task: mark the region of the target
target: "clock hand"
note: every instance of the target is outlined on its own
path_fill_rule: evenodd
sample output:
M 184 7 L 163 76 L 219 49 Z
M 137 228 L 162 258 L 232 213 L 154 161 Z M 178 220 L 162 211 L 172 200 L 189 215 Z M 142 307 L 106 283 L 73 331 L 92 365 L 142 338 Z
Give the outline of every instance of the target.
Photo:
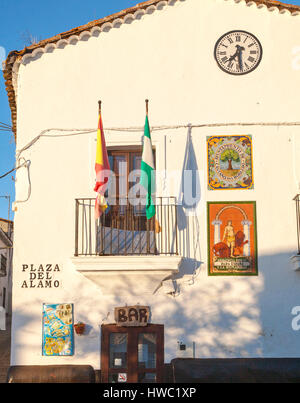
M 239 64 L 239 68 L 242 72 L 243 70 L 243 63 L 242 56 L 242 52 L 239 52 L 238 59 Z
M 238 55 L 238 51 L 236 51 L 236 53 L 229 58 L 228 61 L 231 61 L 235 59 Z
M 242 57 L 242 53 L 239 53 L 239 58 L 238 56 L 239 62 L 239 68 L 242 72 L 243 70 L 243 66 Z
M 242 51 L 246 50 L 245 49 L 244 47 L 239 47 L 241 46 L 237 45 L 238 58 L 239 66 L 240 70 L 243 71 L 243 64 L 242 55 Z
M 228 63 L 232 61 L 238 56 L 238 52 L 235 53 L 235 54 L 230 57 L 227 61 L 227 63 Z
M 231 62 L 232 61 L 237 57 L 239 58 L 240 51 L 243 50 L 244 50 L 244 48 L 239 46 L 240 45 L 236 45 L 236 49 L 237 49 L 234 55 L 233 55 L 229 58 L 227 62 Z

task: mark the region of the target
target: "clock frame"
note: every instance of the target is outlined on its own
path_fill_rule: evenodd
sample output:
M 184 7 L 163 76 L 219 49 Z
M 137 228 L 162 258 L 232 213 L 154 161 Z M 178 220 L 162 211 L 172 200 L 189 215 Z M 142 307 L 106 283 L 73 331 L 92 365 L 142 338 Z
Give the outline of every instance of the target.
M 220 69 L 229 74 L 238 76 L 248 74 L 256 69 L 259 65 L 261 61 L 263 53 L 262 45 L 255 35 L 243 30 L 232 30 L 221 36 L 216 42 L 214 50 L 214 56 L 218 66 Z

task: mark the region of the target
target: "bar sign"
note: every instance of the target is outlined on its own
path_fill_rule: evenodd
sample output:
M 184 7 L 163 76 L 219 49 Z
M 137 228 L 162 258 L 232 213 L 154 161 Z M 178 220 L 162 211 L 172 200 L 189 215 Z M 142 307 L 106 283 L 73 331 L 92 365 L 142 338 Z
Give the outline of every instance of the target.
M 142 306 L 136 305 L 138 306 L 133 306 L 119 307 L 115 308 L 115 320 L 117 326 L 132 327 L 147 326 L 149 320 L 150 314 L 150 306 Z

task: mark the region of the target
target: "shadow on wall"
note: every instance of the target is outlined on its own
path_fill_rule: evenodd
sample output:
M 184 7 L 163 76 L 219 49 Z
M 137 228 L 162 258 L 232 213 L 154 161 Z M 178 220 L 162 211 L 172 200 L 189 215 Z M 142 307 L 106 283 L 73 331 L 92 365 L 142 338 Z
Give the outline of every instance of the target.
M 174 298 L 164 294 L 161 288 L 157 293 L 138 296 L 133 294 L 136 279 L 126 280 L 128 295 L 119 295 L 117 288 L 114 296 L 103 296 L 98 288 L 88 280 L 80 276 L 76 286 L 72 282 L 72 289 L 64 290 L 64 301 L 53 299 L 52 303 L 73 302 L 76 321 L 82 321 L 88 325 L 86 334 L 82 336 L 75 336 L 75 360 L 81 362 L 94 362 L 95 357 L 100 357 L 100 333 L 101 319 L 106 323 L 114 323 L 113 310 L 116 306 L 140 304 L 150 305 L 152 314 L 152 323 L 165 324 L 165 361 L 168 362 L 177 356 L 178 341 L 190 345 L 195 342 L 197 358 L 272 357 L 298 357 L 300 353 L 300 334 L 292 328 L 293 315 L 291 310 L 296 306 L 300 306 L 299 288 L 300 284 L 300 272 L 295 272 L 290 265 L 290 258 L 295 251 L 283 251 L 267 255 L 258 255 L 258 276 L 228 276 L 208 277 L 201 258 L 199 237 L 201 229 L 195 213 L 201 201 L 200 180 L 198 176 L 198 168 L 191 136 L 191 129 L 188 129 L 184 161 L 182 169 L 181 186 L 183 190 L 180 196 L 182 204 L 179 208 L 179 254 L 184 257 L 180 281 L 180 294 Z M 31 306 L 39 304 L 41 313 L 37 316 L 31 315 L 27 307 L 23 312 L 14 312 L 13 321 L 18 320 L 19 326 L 27 329 L 14 338 L 13 362 L 22 361 L 23 351 L 28 348 L 33 351 L 37 360 L 41 357 L 42 331 L 41 326 L 42 304 L 40 299 L 30 301 Z M 187 203 L 184 170 L 192 171 L 192 187 L 194 199 L 192 203 Z M 54 363 L 60 363 L 61 358 L 55 356 Z M 193 275 L 193 281 L 188 281 L 189 275 Z M 100 319 L 95 324 L 95 317 Z M 202 271 L 197 270 L 202 266 Z
M 75 322 L 80 321 L 87 324 L 86 332 L 83 336 L 74 335 L 75 343 L 75 357 L 42 357 L 42 305 L 40 300 L 29 301 L 31 306 L 40 305 L 40 314 L 31 315 L 29 311 L 14 312 L 13 321 L 18 321 L 21 332 L 14 335 L 12 339 L 14 343 L 12 358 L 13 364 L 23 364 L 25 354 L 28 360 L 31 353 L 32 364 L 44 365 L 74 363 L 84 364 L 89 363 L 97 370 L 100 363 L 100 333 L 101 323 L 114 323 L 113 309 L 117 306 L 132 305 L 137 303 L 149 305 L 152 313 L 152 323 L 165 325 L 165 362 L 169 362 L 178 355 L 178 341 L 190 346 L 195 341 L 196 358 L 280 357 L 299 357 L 300 333 L 292 328 L 292 322 L 295 317 L 292 313 L 293 307 L 300 306 L 299 288 L 300 284 L 300 274 L 289 267 L 289 259 L 293 252 L 284 252 L 275 254 L 259 256 L 259 276 L 244 277 L 209 277 L 202 271 L 193 284 L 184 286 L 179 297 L 173 298 L 161 293 L 133 298 L 130 292 L 132 284 L 128 284 L 128 295 L 101 296 L 100 292 L 91 292 L 83 294 L 83 288 L 80 284 L 67 291 L 68 301 L 74 303 Z M 63 303 L 59 298 L 53 298 L 52 303 Z M 95 317 L 99 318 L 96 324 Z
M 166 337 L 166 356 L 167 360 L 174 358 L 174 348 L 178 342 L 186 343 L 189 347 L 196 342 L 196 358 L 225 358 L 248 357 L 299 357 L 300 337 L 299 331 L 293 330 L 292 322 L 295 317 L 292 313 L 293 307 L 300 306 L 299 288 L 300 284 L 300 273 L 294 271 L 290 264 L 290 258 L 294 252 L 282 252 L 282 253 L 260 256 L 258 260 L 259 275 L 254 277 L 240 277 L 234 276 L 208 277 L 206 273 L 201 273 L 193 285 L 182 288 L 182 295 L 174 300 L 174 307 L 168 306 L 168 318 L 164 320 Z

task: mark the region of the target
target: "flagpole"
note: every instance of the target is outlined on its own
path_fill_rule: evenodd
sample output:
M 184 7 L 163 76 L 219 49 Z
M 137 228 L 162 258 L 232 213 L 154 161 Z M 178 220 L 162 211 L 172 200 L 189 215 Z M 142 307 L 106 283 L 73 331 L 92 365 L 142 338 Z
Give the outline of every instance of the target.
M 145 100 L 146 106 L 146 114 L 148 117 L 148 110 L 149 100 L 147 99 Z
M 147 238 L 146 236 L 147 244 L 147 251 L 150 251 L 150 247 L 149 230 L 149 219 L 147 218 L 146 222 Z M 145 100 L 146 108 L 146 121 L 148 118 L 148 110 L 149 100 L 147 99 Z M 149 178 L 148 176 L 148 180 L 149 182 Z M 143 148 L 144 150 L 144 145 Z

